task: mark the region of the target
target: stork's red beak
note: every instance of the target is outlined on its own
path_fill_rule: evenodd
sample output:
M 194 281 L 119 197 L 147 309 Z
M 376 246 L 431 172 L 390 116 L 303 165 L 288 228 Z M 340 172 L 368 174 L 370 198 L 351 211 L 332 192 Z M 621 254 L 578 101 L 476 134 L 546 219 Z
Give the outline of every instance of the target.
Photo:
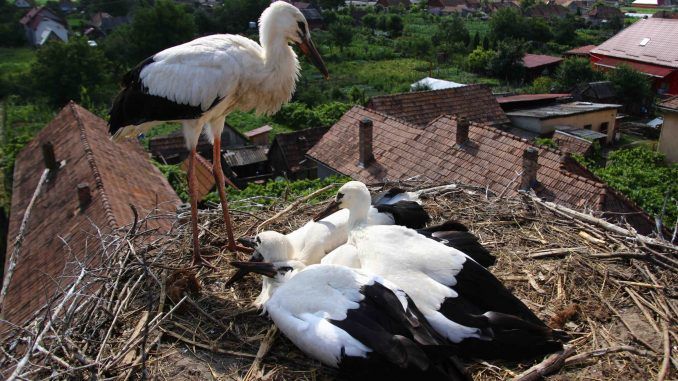
M 313 221 L 317 222 L 318 221 L 336 212 L 340 209 L 340 202 L 335 199 L 324 209 L 324 210 L 320 212 L 315 216 L 313 217 Z
M 304 54 L 318 69 L 323 75 L 325 79 L 329 79 L 329 73 L 325 64 L 322 58 L 313 43 L 310 37 L 303 35 L 301 41 L 298 45 L 301 50 Z

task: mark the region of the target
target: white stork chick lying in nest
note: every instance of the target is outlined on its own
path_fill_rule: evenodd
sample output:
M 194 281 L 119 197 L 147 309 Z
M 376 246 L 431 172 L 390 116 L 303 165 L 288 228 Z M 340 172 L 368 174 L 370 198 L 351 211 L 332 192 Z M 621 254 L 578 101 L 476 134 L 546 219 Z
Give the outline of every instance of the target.
M 246 271 L 260 273 L 270 280 L 270 296 L 262 306 L 281 331 L 299 348 L 309 356 L 328 366 L 336 368 L 348 379 L 385 380 L 470 380 L 454 357 L 447 355 L 440 345 L 447 342 L 435 332 L 405 293 L 389 282 L 359 270 L 341 266 L 316 264 L 307 267 L 297 260 L 289 260 L 284 248 L 289 248 L 289 243 L 282 234 L 267 232 L 278 234 L 271 239 L 257 243 L 256 250 L 262 257 L 261 262 L 231 262 L 233 266 Z
M 486 269 L 464 253 L 414 230 L 399 226 L 370 225 L 365 222 L 370 202 L 370 193 L 363 183 L 351 180 L 340 188 L 334 201 L 320 216 L 340 208 L 349 209 L 347 252 L 357 257 L 362 270 L 381 276 L 397 285 L 408 294 L 438 333 L 456 345 L 460 355 L 486 359 L 525 360 L 560 350 L 566 337 L 562 332 L 552 330 L 547 326 Z

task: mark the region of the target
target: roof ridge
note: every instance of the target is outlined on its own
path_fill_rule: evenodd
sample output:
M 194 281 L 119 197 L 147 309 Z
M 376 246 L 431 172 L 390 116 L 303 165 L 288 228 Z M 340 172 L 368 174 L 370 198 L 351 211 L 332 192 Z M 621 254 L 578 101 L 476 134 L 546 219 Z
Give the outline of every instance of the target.
M 80 131 L 80 139 L 84 149 L 87 160 L 95 180 L 95 185 L 101 194 L 101 198 L 107 222 L 111 228 L 117 228 L 117 222 L 111 206 L 110 202 L 106 193 L 101 174 L 96 163 L 95 155 L 89 143 L 86 131 L 85 126 L 76 107 L 80 106 L 71 100 L 68 105 L 75 118 L 77 124 Z
M 357 108 L 382 116 L 387 119 L 391 119 L 392 120 L 406 125 L 417 130 L 424 130 L 417 125 L 402 119 L 397 118 L 389 114 L 360 105 L 354 105 L 354 107 L 349 110 L 349 112 Z
M 413 94 L 426 93 L 435 92 L 452 91 L 458 89 L 466 88 L 471 87 L 484 87 L 487 85 L 480 83 L 475 83 L 473 84 L 466 84 L 462 86 L 452 88 L 440 89 L 435 89 L 419 91 L 399 92 L 401 93 L 387 94 L 379 95 L 371 97 L 369 101 L 376 99 L 404 95 Z

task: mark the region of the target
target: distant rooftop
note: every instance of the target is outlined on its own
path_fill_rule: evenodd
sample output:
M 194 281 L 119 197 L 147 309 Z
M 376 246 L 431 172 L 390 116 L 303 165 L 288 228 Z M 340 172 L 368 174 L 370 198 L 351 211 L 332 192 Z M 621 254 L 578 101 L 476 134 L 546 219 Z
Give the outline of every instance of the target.
M 426 77 L 412 84 L 410 87 L 413 91 L 418 86 L 426 86 L 430 88 L 430 90 L 439 90 L 466 86 L 466 84 L 459 83 L 430 77 Z
M 562 61 L 564 58 L 558 57 L 545 55 L 531 54 L 526 54 L 523 58 L 523 63 L 524 67 L 529 69 L 554 64 Z
M 569 103 L 552 105 L 533 109 L 517 110 L 509 112 L 506 115 L 514 116 L 532 117 L 542 119 L 547 119 L 573 115 L 609 109 L 616 109 L 622 106 L 621 105 L 615 104 L 609 104 L 585 102 L 573 102 Z
M 558 93 L 554 94 L 521 94 L 509 96 L 497 97 L 497 102 L 500 104 L 519 102 L 533 101 L 546 100 L 554 100 L 562 98 L 571 97 L 571 94 L 567 93 Z
M 596 45 L 584 45 L 586 46 L 581 46 L 567 51 L 563 54 L 568 55 L 575 55 L 588 56 L 588 55 L 591 51 L 597 47 Z

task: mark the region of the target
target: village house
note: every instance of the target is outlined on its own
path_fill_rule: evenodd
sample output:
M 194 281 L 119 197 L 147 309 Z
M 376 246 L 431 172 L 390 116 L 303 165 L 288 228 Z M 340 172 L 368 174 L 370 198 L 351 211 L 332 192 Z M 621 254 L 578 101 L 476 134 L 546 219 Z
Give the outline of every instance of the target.
M 466 86 L 466 84 L 459 83 L 430 77 L 427 77 L 415 82 L 410 85 L 410 91 L 419 91 L 420 89 L 433 90 L 438 90 L 454 88 Z
M 483 85 L 475 84 L 449 89 L 413 92 L 379 96 L 371 98 L 366 107 L 392 116 L 416 125 L 423 127 L 441 115 L 454 114 L 467 118 L 472 121 L 487 123 L 498 127 L 509 123 L 509 120 L 497 102 L 489 87 Z
M 572 100 L 571 94 L 565 93 L 548 93 L 546 94 L 523 94 L 504 96 L 498 96 L 496 99 L 502 109 L 507 112 L 519 109 L 525 109 L 536 108 Z
M 305 157 L 306 152 L 318 142 L 329 128 L 321 127 L 317 127 L 286 133 L 277 134 L 272 143 L 268 152 L 268 159 L 273 171 L 274 176 L 282 176 L 292 180 L 317 178 L 317 166 L 315 162 Z
M 573 208 L 592 211 L 601 216 L 617 222 L 626 221 L 643 234 L 651 233 L 654 224 L 652 219 L 631 201 L 608 186 L 559 150 L 534 146 L 525 140 L 499 130 L 485 123 L 470 123 L 465 119 L 447 115 L 436 118 L 424 128 L 373 110 L 355 106 L 340 119 L 306 155 L 318 163 L 318 174 L 321 178 L 329 175 L 340 174 L 370 184 L 415 177 L 435 184 L 456 182 L 479 187 L 483 191 L 509 197 L 518 195 L 520 190 L 533 191 L 540 198 Z
M 555 3 L 550 2 L 548 3 L 538 3 L 530 7 L 523 12 L 524 16 L 529 17 L 533 17 L 546 19 L 546 20 L 554 18 L 564 18 L 570 13 L 568 9 L 562 6 Z
M 618 8 L 610 6 L 599 4 L 588 12 L 585 18 L 590 23 L 594 26 L 599 26 L 606 23 L 611 21 L 613 19 L 623 19 L 624 15 L 622 11 Z
M 514 126 L 531 132 L 543 137 L 550 137 L 556 129 L 563 130 L 563 126 L 571 131 L 580 129 L 593 131 L 605 136 L 605 143 L 611 143 L 615 137 L 617 116 L 617 110 L 622 106 L 617 104 L 602 104 L 587 102 L 569 102 L 571 103 L 556 104 L 542 107 L 517 110 L 510 111 L 506 114 Z
M 49 169 L 47 179 L 32 208 L 21 249 L 21 258 L 16 267 L 2 309 L 3 319 L 12 324 L 22 325 L 57 292 L 65 288 L 79 269 L 77 260 L 95 267 L 103 258 L 97 238 L 100 234 L 109 234 L 115 229 L 131 225 L 135 217 L 129 205 L 134 205 L 141 217 L 152 211 L 171 217 L 148 219 L 146 229 L 157 229 L 159 236 L 172 230 L 180 200 L 159 170 L 152 165 L 142 147 L 134 139 L 115 144 L 110 138 L 106 122 L 78 105 L 70 102 L 56 117 L 17 155 L 13 179 L 11 211 L 8 239 L 8 254 L 12 251 L 22 220 L 45 169 Z M 0 332 L 9 326 L 0 324 Z
M 177 131 L 166 135 L 152 137 L 149 142 L 149 150 L 154 158 L 161 162 L 169 164 L 176 164 L 185 160 L 189 154 L 182 131 Z M 247 137 L 242 134 L 226 123 L 221 136 L 222 150 L 230 148 L 242 147 L 251 144 Z M 211 159 L 213 154 L 213 146 L 205 136 L 201 134 L 197 147 L 197 152 L 205 157 Z
M 268 125 L 264 125 L 264 126 L 248 131 L 243 134 L 252 144 L 256 145 L 269 146 L 269 137 L 271 130 L 272 132 L 272 127 Z
M 614 86 L 611 81 L 598 81 L 594 82 L 586 83 L 577 86 L 572 93 L 575 100 L 582 101 L 600 103 L 614 103 L 616 100 L 616 92 Z
M 69 37 L 66 20 L 59 16 L 54 12 L 48 8 L 41 6 L 30 10 L 20 21 L 24 27 L 27 39 L 29 43 L 35 46 L 41 46 L 50 40 L 59 40 L 67 43 Z
M 587 58 L 588 60 L 589 54 L 590 52 L 598 46 L 594 45 L 586 45 L 580 47 L 574 48 L 563 53 L 564 57 L 578 57 Z
M 376 6 L 379 6 L 385 8 L 396 7 L 409 8 L 411 4 L 409 0 L 377 0 L 376 2 Z
M 238 187 L 244 187 L 251 182 L 262 182 L 272 177 L 272 172 L 267 158 L 268 146 L 250 146 L 227 148 L 222 155 L 224 165 L 222 166 L 226 176 Z
M 466 0 L 428 0 L 428 11 L 433 14 L 438 15 L 447 15 L 455 13 L 465 14 L 471 11 L 471 7 Z
M 664 120 L 659 139 L 658 150 L 664 154 L 669 162 L 674 163 L 678 163 L 678 96 L 669 99 L 659 104 L 659 111 L 664 115 Z
M 115 17 L 105 12 L 97 12 L 91 16 L 89 22 L 90 28 L 85 31 L 85 35 L 89 35 L 104 36 L 108 34 L 116 28 L 123 25 L 127 24 L 131 21 L 129 16 L 119 16 Z
M 562 152 L 573 154 L 578 154 L 583 156 L 587 156 L 591 153 L 593 145 L 592 141 L 580 136 L 578 134 L 565 130 L 564 131 L 556 130 L 553 135 L 552 140 Z
M 562 58 L 553 56 L 536 54 L 528 54 L 530 53 L 524 55 L 522 63 L 525 69 L 525 81 L 530 82 L 538 77 L 543 76 L 553 76 L 557 68 L 563 60 Z
M 622 65 L 626 65 L 647 75 L 653 84 L 653 88 L 661 95 L 678 95 L 678 55 L 676 55 L 676 41 L 678 41 L 678 19 L 648 18 L 636 22 L 601 44 L 590 52 L 590 59 L 593 64 L 603 70 L 613 70 Z

